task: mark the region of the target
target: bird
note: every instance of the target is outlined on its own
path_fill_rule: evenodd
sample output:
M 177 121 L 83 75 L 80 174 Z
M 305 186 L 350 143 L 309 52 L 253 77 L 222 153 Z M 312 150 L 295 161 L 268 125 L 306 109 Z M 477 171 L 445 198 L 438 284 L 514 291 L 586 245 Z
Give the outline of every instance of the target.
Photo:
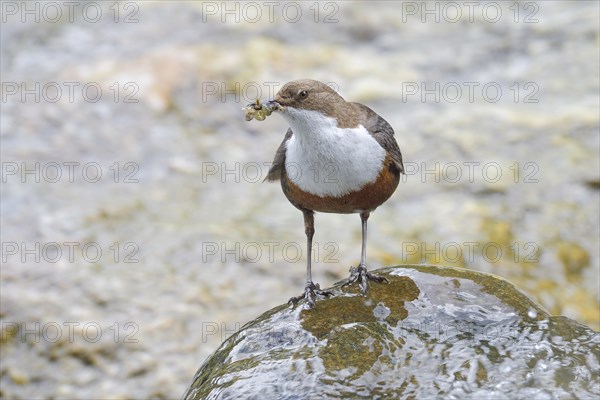
M 401 151 L 394 137 L 394 131 L 388 122 L 366 105 L 354 102 L 348 102 L 329 85 L 312 79 L 301 79 L 286 83 L 267 104 L 269 111 L 273 110 L 284 118 L 289 127 L 282 142 L 277 150 L 265 180 L 271 182 L 280 181 L 283 192 L 291 204 L 303 213 L 307 248 L 306 282 L 304 291 L 301 295 L 290 298 L 289 303 L 294 305 L 304 298 L 309 309 L 313 308 L 318 297 L 331 296 L 332 292 L 320 289 L 320 285 L 313 282 L 311 272 L 311 251 L 314 232 L 314 212 L 346 214 L 358 213 L 361 219 L 362 235 L 361 259 L 358 266 L 350 268 L 350 277 L 343 281 L 343 287 L 358 282 L 361 293 L 366 295 L 369 281 L 388 283 L 386 279 L 368 271 L 366 263 L 367 223 L 370 213 L 390 198 L 396 189 L 404 169 Z

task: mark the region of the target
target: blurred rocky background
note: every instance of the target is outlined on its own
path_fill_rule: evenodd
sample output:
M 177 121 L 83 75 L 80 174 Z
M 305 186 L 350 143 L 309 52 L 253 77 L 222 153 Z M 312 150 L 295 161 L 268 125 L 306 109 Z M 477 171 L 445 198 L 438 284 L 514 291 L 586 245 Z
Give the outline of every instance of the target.
M 408 173 L 394 196 L 371 216 L 368 253 L 371 267 L 413 263 L 452 265 L 497 274 L 514 283 L 553 314 L 561 314 L 598 329 L 600 205 L 598 10 L 597 2 L 213 2 L 209 1 L 1 2 L 1 37 L 2 243 L 0 396 L 4 398 L 179 398 L 202 361 L 243 324 L 300 292 L 304 283 L 305 242 L 301 213 L 288 203 L 277 184 L 260 183 L 287 128 L 282 117 L 246 123 L 240 108 L 257 97 L 268 98 L 290 79 L 313 78 L 332 84 L 346 99 L 366 103 L 391 122 L 404 155 Z M 325 287 L 344 277 L 360 257 L 360 224 L 358 215 L 316 215 L 314 278 Z

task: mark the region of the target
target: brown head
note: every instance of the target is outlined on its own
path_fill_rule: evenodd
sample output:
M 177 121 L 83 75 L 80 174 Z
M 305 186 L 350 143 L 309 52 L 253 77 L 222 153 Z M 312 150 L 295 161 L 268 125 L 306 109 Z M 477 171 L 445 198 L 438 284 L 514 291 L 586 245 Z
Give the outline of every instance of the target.
M 274 101 L 285 108 L 287 107 L 307 110 L 318 111 L 328 116 L 336 116 L 339 112 L 339 108 L 346 104 L 345 100 L 333 89 L 329 86 L 321 82 L 310 79 L 302 79 L 289 82 L 282 87 L 274 97 Z

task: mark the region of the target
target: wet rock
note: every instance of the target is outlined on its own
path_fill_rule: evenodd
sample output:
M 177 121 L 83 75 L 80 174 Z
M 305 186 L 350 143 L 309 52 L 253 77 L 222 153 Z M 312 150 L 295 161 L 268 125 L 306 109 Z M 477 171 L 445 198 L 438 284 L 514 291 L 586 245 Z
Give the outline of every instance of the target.
M 600 394 L 598 372 L 600 356 L 599 335 L 589 328 L 565 317 L 552 316 L 509 283 L 497 277 L 464 269 L 426 266 L 388 268 L 378 271 L 390 280 L 390 285 L 372 284 L 366 297 L 361 295 L 353 288 L 341 290 L 339 284 L 334 286 L 335 296 L 318 301 L 314 309 L 282 305 L 263 314 L 226 340 L 198 371 L 184 399 L 278 398 L 282 399 L 327 398 L 435 398 L 441 396 L 455 398 L 596 398 Z

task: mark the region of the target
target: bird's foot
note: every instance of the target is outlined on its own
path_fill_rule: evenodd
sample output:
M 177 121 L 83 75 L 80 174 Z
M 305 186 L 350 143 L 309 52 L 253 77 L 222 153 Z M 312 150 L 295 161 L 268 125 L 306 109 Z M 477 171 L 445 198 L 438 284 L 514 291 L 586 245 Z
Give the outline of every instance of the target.
M 317 296 L 325 296 L 325 297 L 333 295 L 332 291 L 321 290 L 319 284 L 311 282 L 306 285 L 304 293 L 298 296 L 293 297 L 289 299 L 288 304 L 296 305 L 302 299 L 306 300 L 307 308 L 314 308 Z
M 368 287 L 368 281 L 372 281 L 382 283 L 389 283 L 387 278 L 370 273 L 364 265 L 358 265 L 360 266 L 350 268 L 350 277 L 346 279 L 342 285 L 344 287 L 356 282 L 358 282 L 362 294 L 366 294 Z

